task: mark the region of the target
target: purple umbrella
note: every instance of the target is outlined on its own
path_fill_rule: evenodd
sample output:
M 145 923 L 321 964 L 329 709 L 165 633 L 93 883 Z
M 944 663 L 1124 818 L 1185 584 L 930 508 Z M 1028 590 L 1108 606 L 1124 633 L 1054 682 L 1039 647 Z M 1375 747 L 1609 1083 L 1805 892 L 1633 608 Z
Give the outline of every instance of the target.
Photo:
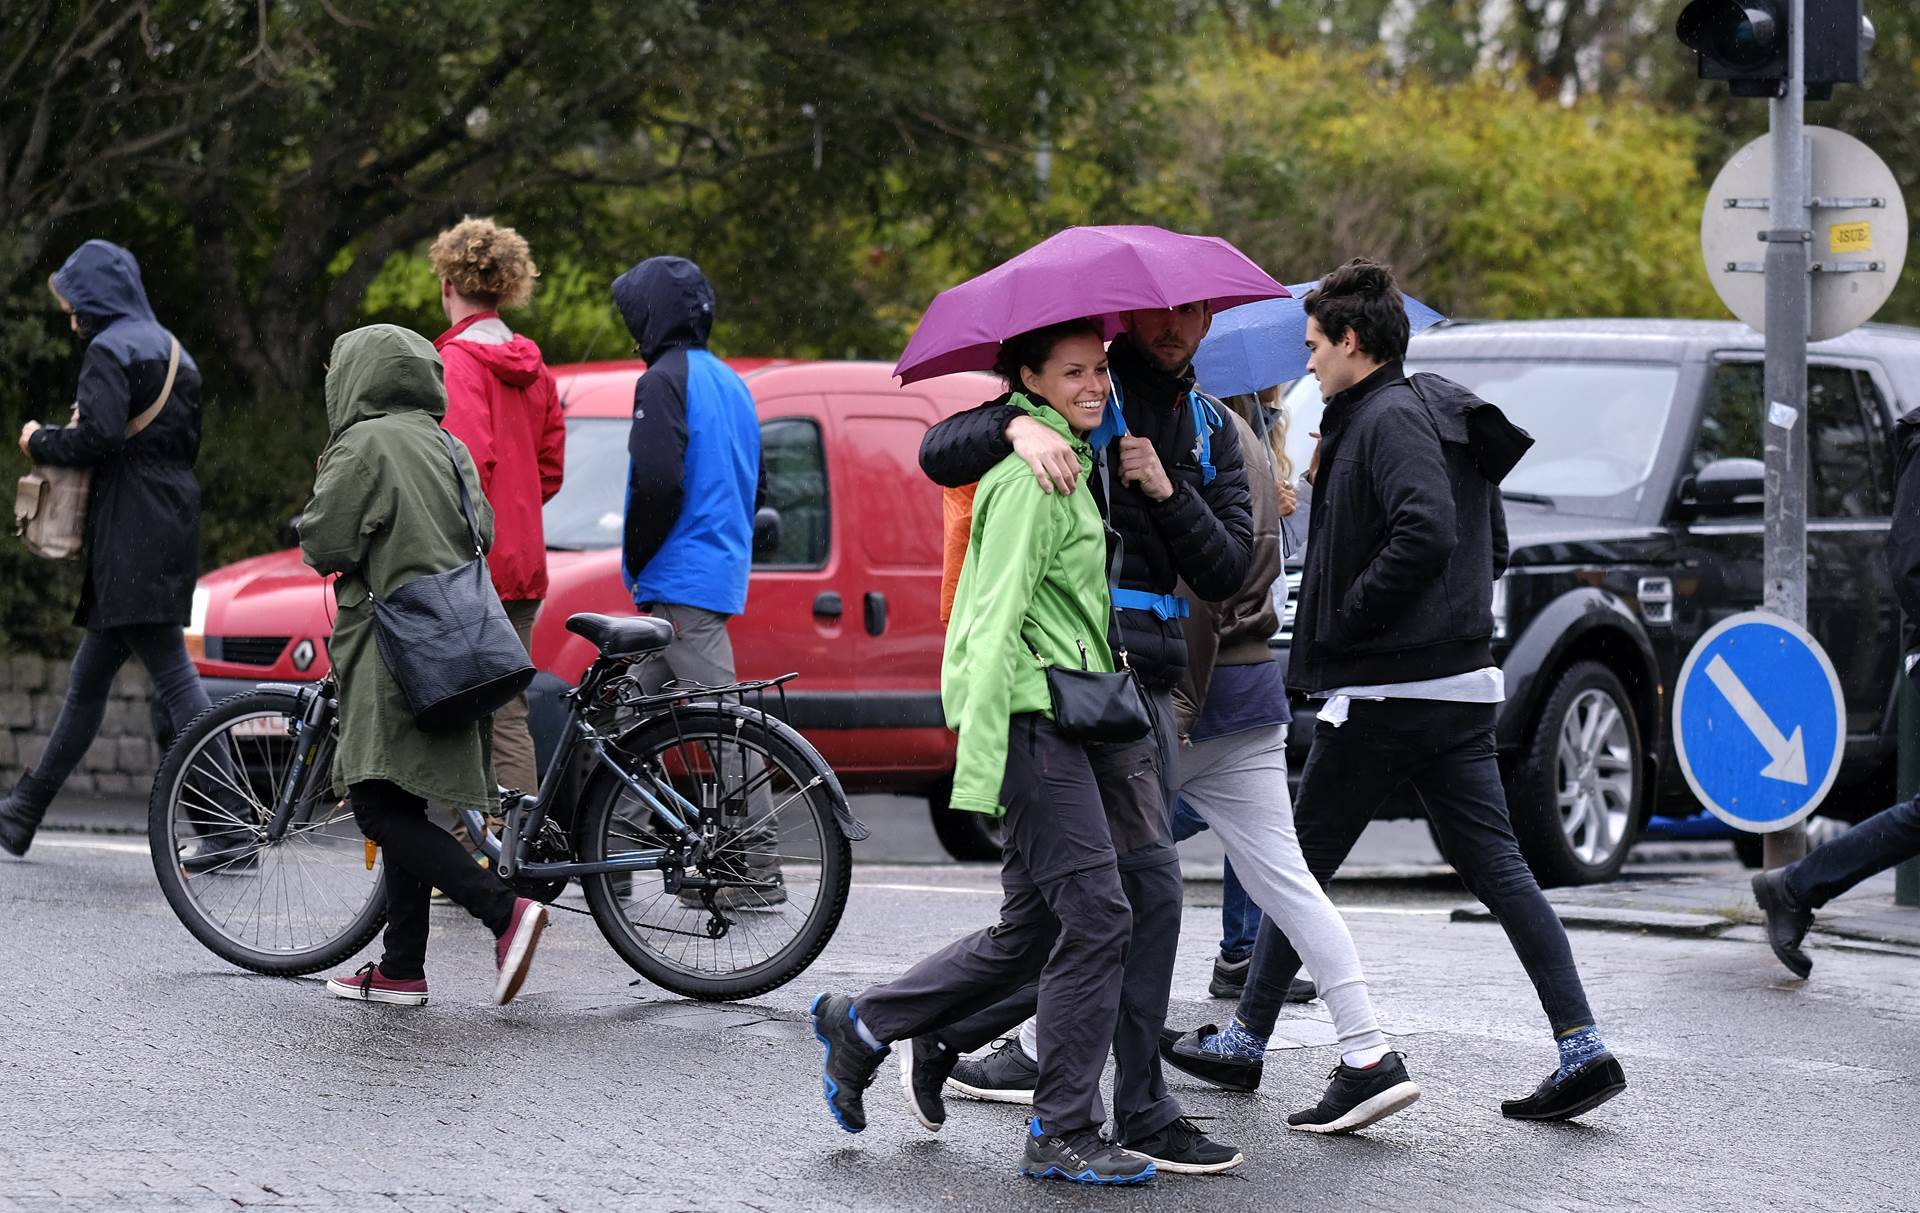
M 992 369 L 1001 341 L 1036 327 L 1085 316 L 1105 317 L 1110 335 L 1118 329 L 1118 313 L 1141 308 L 1172 307 L 1204 299 L 1217 311 L 1258 300 L 1288 296 L 1288 290 L 1224 239 L 1179 234 L 1146 224 L 1067 228 L 989 271 L 941 293 L 928 308 L 894 370 L 902 384 L 962 371 Z

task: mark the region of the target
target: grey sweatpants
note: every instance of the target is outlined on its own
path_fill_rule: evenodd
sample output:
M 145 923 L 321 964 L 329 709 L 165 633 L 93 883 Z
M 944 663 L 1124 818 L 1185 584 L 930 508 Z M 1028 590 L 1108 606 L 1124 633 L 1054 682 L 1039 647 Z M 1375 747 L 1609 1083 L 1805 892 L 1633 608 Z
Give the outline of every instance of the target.
M 1299 952 L 1332 1016 L 1344 1052 L 1384 1046 L 1355 946 L 1346 925 L 1308 868 L 1296 835 L 1287 778 L 1284 726 L 1269 726 L 1192 743 L 1181 752 L 1180 794 L 1217 834 L 1246 892 Z

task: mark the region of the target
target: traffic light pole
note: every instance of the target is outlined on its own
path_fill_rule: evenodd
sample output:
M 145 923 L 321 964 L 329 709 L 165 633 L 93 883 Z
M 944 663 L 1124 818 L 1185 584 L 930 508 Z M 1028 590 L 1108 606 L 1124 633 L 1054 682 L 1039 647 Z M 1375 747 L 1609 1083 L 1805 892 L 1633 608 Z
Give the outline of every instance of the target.
M 1765 475 L 1764 606 L 1804 628 L 1807 621 L 1807 488 L 1808 484 L 1807 341 L 1810 325 L 1810 170 L 1804 128 L 1806 41 L 1805 0 L 1790 0 L 1789 73 L 1784 95 L 1769 102 L 1772 163 L 1771 230 L 1766 233 L 1765 278 L 1766 305 L 1764 435 Z M 1764 865 L 1771 869 L 1792 862 L 1807 852 L 1804 822 L 1785 829 L 1764 836 Z

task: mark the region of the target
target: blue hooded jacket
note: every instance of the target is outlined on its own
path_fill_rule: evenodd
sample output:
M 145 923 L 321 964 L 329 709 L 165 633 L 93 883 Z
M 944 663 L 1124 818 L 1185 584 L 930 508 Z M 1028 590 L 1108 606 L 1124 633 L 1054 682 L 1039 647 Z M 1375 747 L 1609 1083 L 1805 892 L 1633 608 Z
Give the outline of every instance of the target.
M 93 468 L 86 525 L 86 574 L 75 622 L 96 630 L 133 624 L 188 623 L 198 564 L 200 489 L 193 473 L 201 439 L 201 377 L 193 358 L 183 349 L 166 406 L 140 434 L 126 438 L 129 420 L 156 402 L 165 383 L 173 335 L 158 323 L 146 296 L 138 263 L 128 250 L 105 240 L 88 240 L 52 275 L 51 286 L 74 312 L 82 336 L 88 340 L 76 394 L 77 424 L 40 429 L 28 443 L 36 464 Z
M 623 548 L 623 578 L 637 606 L 658 603 L 687 605 L 726 615 L 737 615 L 745 608 L 752 554 L 753 520 L 763 493 L 759 426 L 751 396 L 741 378 L 705 348 L 713 320 L 714 296 L 710 284 L 695 264 L 680 257 L 654 257 L 640 263 L 616 279 L 611 291 L 649 367 L 636 385 Z

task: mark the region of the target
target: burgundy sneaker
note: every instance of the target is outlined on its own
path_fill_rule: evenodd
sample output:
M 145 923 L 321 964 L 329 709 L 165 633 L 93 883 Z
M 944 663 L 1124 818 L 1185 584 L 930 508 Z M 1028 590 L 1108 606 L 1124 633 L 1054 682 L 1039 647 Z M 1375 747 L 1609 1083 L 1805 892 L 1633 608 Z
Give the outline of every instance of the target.
M 513 1000 L 524 982 L 536 945 L 549 917 L 546 906 L 526 898 L 516 898 L 512 914 L 507 929 L 498 939 L 496 945 L 496 960 L 498 971 L 496 990 L 496 1003 L 503 1005 Z
M 376 964 L 369 962 L 352 974 L 331 978 L 326 988 L 337 997 L 354 1000 L 413 1006 L 425 1005 L 428 1001 L 428 985 L 424 978 L 409 980 L 396 980 L 385 975 Z

